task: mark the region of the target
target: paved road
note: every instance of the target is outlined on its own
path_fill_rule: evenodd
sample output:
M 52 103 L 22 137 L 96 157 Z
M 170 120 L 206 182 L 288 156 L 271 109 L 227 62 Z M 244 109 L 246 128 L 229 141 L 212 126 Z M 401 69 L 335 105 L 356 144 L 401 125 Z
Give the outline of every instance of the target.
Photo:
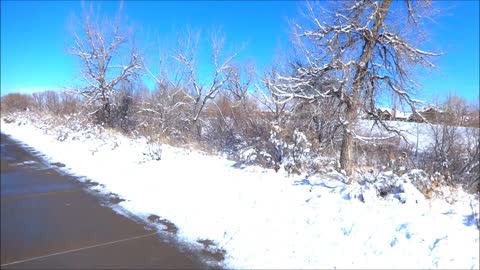
M 207 268 L 198 255 L 176 244 L 166 243 L 167 239 L 161 239 L 157 233 L 143 224 L 116 213 L 111 208 L 101 205 L 106 200 L 87 193 L 83 184 L 54 170 L 40 159 L 16 143 L 2 133 L 1 141 L 1 268 L 39 268 L 43 269 L 90 268 L 120 268 L 124 269 L 141 268 L 196 268 Z

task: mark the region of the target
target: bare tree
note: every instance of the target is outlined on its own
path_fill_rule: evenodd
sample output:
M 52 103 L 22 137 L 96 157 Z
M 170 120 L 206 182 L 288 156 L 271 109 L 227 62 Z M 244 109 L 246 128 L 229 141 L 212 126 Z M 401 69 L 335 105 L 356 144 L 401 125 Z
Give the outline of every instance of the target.
M 205 108 L 205 113 L 208 123 L 205 130 L 205 137 L 210 141 L 212 146 L 225 150 L 231 153 L 236 152 L 239 145 L 243 142 L 251 127 L 254 120 L 254 112 L 256 112 L 256 104 L 250 99 L 249 88 L 254 79 L 254 66 L 247 63 L 237 63 L 232 65 L 230 70 L 229 79 L 224 88 Z
M 224 56 L 223 52 L 225 41 L 224 35 L 217 33 L 212 35 L 211 40 L 212 50 L 211 54 L 213 65 L 213 75 L 206 77 L 208 80 L 201 80 L 198 75 L 197 56 L 201 35 L 199 31 L 195 34 L 191 31 L 187 31 L 187 36 L 183 39 L 179 39 L 179 46 L 174 59 L 178 61 L 183 67 L 182 71 L 183 75 L 183 84 L 180 88 L 184 89 L 186 95 L 191 101 L 192 115 L 190 120 L 192 129 L 199 138 L 201 135 L 201 127 L 198 122 L 203 111 L 207 103 L 215 98 L 220 91 L 226 86 L 231 76 L 232 66 L 232 62 L 239 52 L 235 52 L 228 56 Z
M 144 63 L 144 67 L 146 71 L 156 83 L 155 90 L 151 92 L 150 97 L 143 102 L 137 114 L 141 115 L 143 120 L 141 125 L 146 133 L 151 134 L 155 133 L 156 137 L 160 137 L 184 141 L 190 127 L 189 123 L 191 118 L 188 112 L 191 101 L 187 98 L 184 87 L 186 83 L 184 78 L 183 65 L 171 56 L 175 52 L 173 48 L 177 47 L 176 44 L 170 45 L 167 40 L 163 40 L 158 47 L 158 58 L 152 60 L 156 62 L 155 64 L 149 63 Z M 152 70 L 149 66 L 154 66 L 156 70 Z
M 480 115 L 479 98 L 477 98 L 476 101 L 471 102 L 468 106 L 467 117 L 467 124 L 468 126 L 480 128 Z
M 55 91 L 50 90 L 45 92 L 45 104 L 48 110 L 54 114 L 59 114 L 61 110 L 61 103 L 59 95 L 60 94 Z
M 32 93 L 33 105 L 35 108 L 36 109 L 42 112 L 46 105 L 45 104 L 45 92 L 34 92 L 36 93 Z
M 463 98 L 456 95 L 450 95 L 442 107 L 446 124 L 460 126 L 465 126 L 468 121 L 468 107 L 467 100 Z
M 338 142 L 341 138 L 339 135 L 342 125 L 341 121 L 341 117 L 344 112 L 337 99 L 330 97 L 332 98 L 327 98 L 315 100 L 312 102 L 307 102 L 303 100 L 294 100 L 294 113 L 293 117 L 296 121 L 295 126 L 299 127 L 304 130 L 309 130 L 315 134 L 319 146 L 319 150 L 323 150 L 326 152 L 331 152 L 335 153 L 334 149 L 338 148 Z
M 11 112 L 28 110 L 31 106 L 35 104 L 34 100 L 31 96 L 27 94 L 15 93 L 10 93 L 6 95 L 5 95 L 0 98 L 0 108 L 2 112 Z
M 288 109 L 287 107 L 287 103 L 283 102 L 282 98 L 277 95 L 272 91 L 267 90 L 272 89 L 275 84 L 280 83 L 279 80 L 276 76 L 278 73 L 276 68 L 272 68 L 270 72 L 266 72 L 262 81 L 263 85 L 262 86 L 256 85 L 256 91 L 255 96 L 257 99 L 269 113 L 271 113 L 273 117 L 276 124 L 281 124 L 285 117 L 285 115 Z M 267 91 L 264 91 L 266 87 Z
M 457 96 L 449 96 L 446 101 L 437 106 L 441 109 L 433 120 L 435 124 L 430 126 L 431 135 L 433 140 L 428 150 L 424 153 L 420 164 L 428 171 L 432 173 L 439 172 L 449 184 L 461 184 L 469 189 L 473 191 L 478 191 L 480 179 L 480 150 L 479 129 L 474 127 L 465 127 L 468 108 L 466 100 Z
M 286 74 L 275 74 L 275 80 L 265 80 L 270 90 L 284 103 L 296 98 L 309 101 L 334 97 L 345 110 L 342 118 L 343 136 L 340 154 L 340 167 L 348 174 L 353 173 L 353 144 L 355 137 L 354 125 L 362 111 L 368 114 L 387 130 L 394 131 L 376 114 L 376 99 L 381 91 L 396 95 L 399 100 L 409 104 L 414 112 L 416 100 L 411 98 L 412 89 L 417 86 L 412 79 L 417 67 L 435 67 L 430 60 L 435 54 L 418 49 L 413 45 L 412 33 L 405 33 L 397 29 L 398 24 L 405 24 L 410 31 L 420 30 L 420 9 L 430 5 L 430 1 L 406 1 L 406 10 L 392 16 L 392 0 L 341 2 L 332 3 L 331 9 L 322 8 L 325 3 L 317 5 L 307 3 L 306 8 L 307 22 L 303 26 L 297 23 L 294 24 L 294 34 L 301 57 L 295 61 L 290 72 Z
M 247 115 L 251 109 L 251 104 L 248 100 L 250 96 L 248 91 L 254 79 L 255 66 L 245 63 L 243 64 L 236 64 L 231 66 L 228 80 L 225 86 L 225 93 L 218 98 L 213 100 L 213 104 L 217 111 L 220 115 L 225 125 L 230 129 L 241 129 L 241 125 L 246 121 Z M 233 121 L 226 121 L 228 117 Z
M 240 104 L 245 107 L 246 100 L 248 95 L 248 91 L 250 87 L 253 83 L 255 78 L 255 72 L 256 70 L 254 64 L 245 63 L 241 64 L 232 65 L 230 72 L 230 79 L 227 84 L 227 89 L 234 99 L 236 103 L 235 106 L 237 106 Z
M 139 72 L 142 68 L 142 60 L 139 54 L 132 46 L 129 49 L 127 45 L 131 34 L 123 29 L 122 12 L 122 4 L 120 4 L 118 15 L 112 20 L 107 19 L 101 20 L 99 15 L 94 13 L 92 6 L 88 9 L 84 7 L 83 22 L 79 31 L 74 31 L 73 35 L 74 39 L 74 46 L 68 51 L 79 58 L 81 67 L 80 72 L 84 81 L 88 84 L 78 92 L 86 98 L 86 105 L 101 103 L 101 107 L 93 112 L 102 112 L 102 121 L 107 122 L 109 121 L 111 110 L 111 99 L 113 94 L 120 82 L 129 80 L 133 77 L 138 76 Z

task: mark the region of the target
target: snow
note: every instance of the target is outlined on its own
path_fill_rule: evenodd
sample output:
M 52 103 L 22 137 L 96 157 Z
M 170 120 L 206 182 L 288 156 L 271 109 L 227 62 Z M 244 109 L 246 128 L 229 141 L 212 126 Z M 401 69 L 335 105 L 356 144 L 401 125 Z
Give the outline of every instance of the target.
M 395 116 L 398 119 L 409 119 L 409 118 L 411 115 L 411 113 L 404 112 L 400 111 L 396 111 Z
M 396 121 L 385 121 L 386 124 L 400 131 L 406 139 L 408 143 L 416 148 L 421 152 L 429 149 L 434 143 L 434 129 L 441 129 L 441 125 L 412 122 Z M 372 120 L 359 120 L 357 126 L 359 133 L 368 137 L 386 137 L 396 135 L 392 132 L 388 132 L 377 126 L 372 127 L 375 122 Z M 476 136 L 468 136 L 467 130 L 475 128 L 462 127 L 458 127 L 458 131 L 463 140 L 477 140 Z
M 479 202 L 475 197 L 460 190 L 449 190 L 450 203 L 438 196 L 428 200 L 415 188 L 413 179 L 421 179 L 426 176 L 420 171 L 411 171 L 400 177 L 386 171 L 376 178 L 369 176 L 357 183 L 347 185 L 343 175 L 335 171 L 308 177 L 304 175 L 290 175 L 282 169 L 278 172 L 255 166 L 236 166 L 236 162 L 197 151 L 164 145 L 152 145 L 144 138 L 131 139 L 110 130 L 52 130 L 41 124 L 24 119 L 10 123 L 2 122 L 1 131 L 43 153 L 50 162 L 60 162 L 66 165 L 60 169 L 78 176 L 79 181 L 90 179 L 104 185 L 100 192 L 115 193 L 125 199 L 119 206 L 146 221 L 149 215 L 154 214 L 173 222 L 179 229 L 177 238 L 193 245 L 200 239 L 210 239 L 227 252 L 224 266 L 228 268 L 437 268 L 479 269 L 480 243 L 477 225 Z M 378 190 L 390 187 L 394 191 L 384 197 L 378 196 Z

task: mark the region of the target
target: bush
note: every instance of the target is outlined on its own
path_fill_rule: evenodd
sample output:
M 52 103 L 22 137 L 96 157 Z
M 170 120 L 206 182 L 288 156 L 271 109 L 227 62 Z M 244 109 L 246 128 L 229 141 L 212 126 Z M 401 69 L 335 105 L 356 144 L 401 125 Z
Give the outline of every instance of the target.
M 15 93 L 10 93 L 0 98 L 2 99 L 0 100 L 1 106 L 1 111 L 6 113 L 11 112 L 16 112 L 21 111 L 30 110 L 33 104 L 33 100 L 31 96 L 30 95 Z
M 149 142 L 146 149 L 143 153 L 144 157 L 144 162 L 147 161 L 154 160 L 152 161 L 157 161 L 161 160 L 162 152 L 161 144 L 160 144 L 156 142 Z

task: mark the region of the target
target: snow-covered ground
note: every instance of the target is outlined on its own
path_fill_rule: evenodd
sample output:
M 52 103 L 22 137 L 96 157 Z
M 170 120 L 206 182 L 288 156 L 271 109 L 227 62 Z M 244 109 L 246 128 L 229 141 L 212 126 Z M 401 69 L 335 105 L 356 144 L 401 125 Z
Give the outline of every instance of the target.
M 151 213 L 170 220 L 179 228 L 178 237 L 183 241 L 194 243 L 200 239 L 210 239 L 227 252 L 225 267 L 232 268 L 432 268 L 479 269 L 480 245 L 477 223 L 479 203 L 476 198 L 459 190 L 444 189 L 445 198 L 427 199 L 411 184 L 426 177 L 422 171 L 412 171 L 400 177 L 387 172 L 362 182 L 348 185 L 344 183 L 344 177 L 335 171 L 317 176 L 289 176 L 283 171 L 276 172 L 255 166 L 243 166 L 219 156 L 212 156 L 197 151 L 161 145 L 161 160 L 147 158 L 159 148 L 149 145 L 145 139 L 130 139 L 114 132 L 104 131 L 99 136 L 87 131 L 70 131 L 68 136 L 58 136 L 58 130 L 50 130 L 40 124 L 23 119 L 10 123 L 2 122 L 1 131 L 33 147 L 47 156 L 50 161 L 65 163 L 64 169 L 70 173 L 88 178 L 104 185 L 102 192 L 113 192 L 127 200 L 120 203 L 121 207 L 146 220 Z M 385 197 L 376 195 L 382 185 L 390 185 L 394 191 Z
M 406 140 L 414 149 L 417 148 L 420 152 L 428 150 L 434 143 L 434 136 L 435 130 L 440 130 L 442 126 L 437 124 L 431 125 L 423 123 L 398 121 L 385 121 L 386 124 L 399 131 L 404 136 Z M 394 133 L 385 131 L 377 125 L 374 125 L 374 120 L 360 120 L 357 125 L 357 132 L 361 135 L 371 136 L 373 137 L 377 136 L 381 138 L 387 138 L 395 135 Z M 457 139 L 465 143 L 470 140 L 478 140 L 478 131 L 470 127 L 456 127 Z

